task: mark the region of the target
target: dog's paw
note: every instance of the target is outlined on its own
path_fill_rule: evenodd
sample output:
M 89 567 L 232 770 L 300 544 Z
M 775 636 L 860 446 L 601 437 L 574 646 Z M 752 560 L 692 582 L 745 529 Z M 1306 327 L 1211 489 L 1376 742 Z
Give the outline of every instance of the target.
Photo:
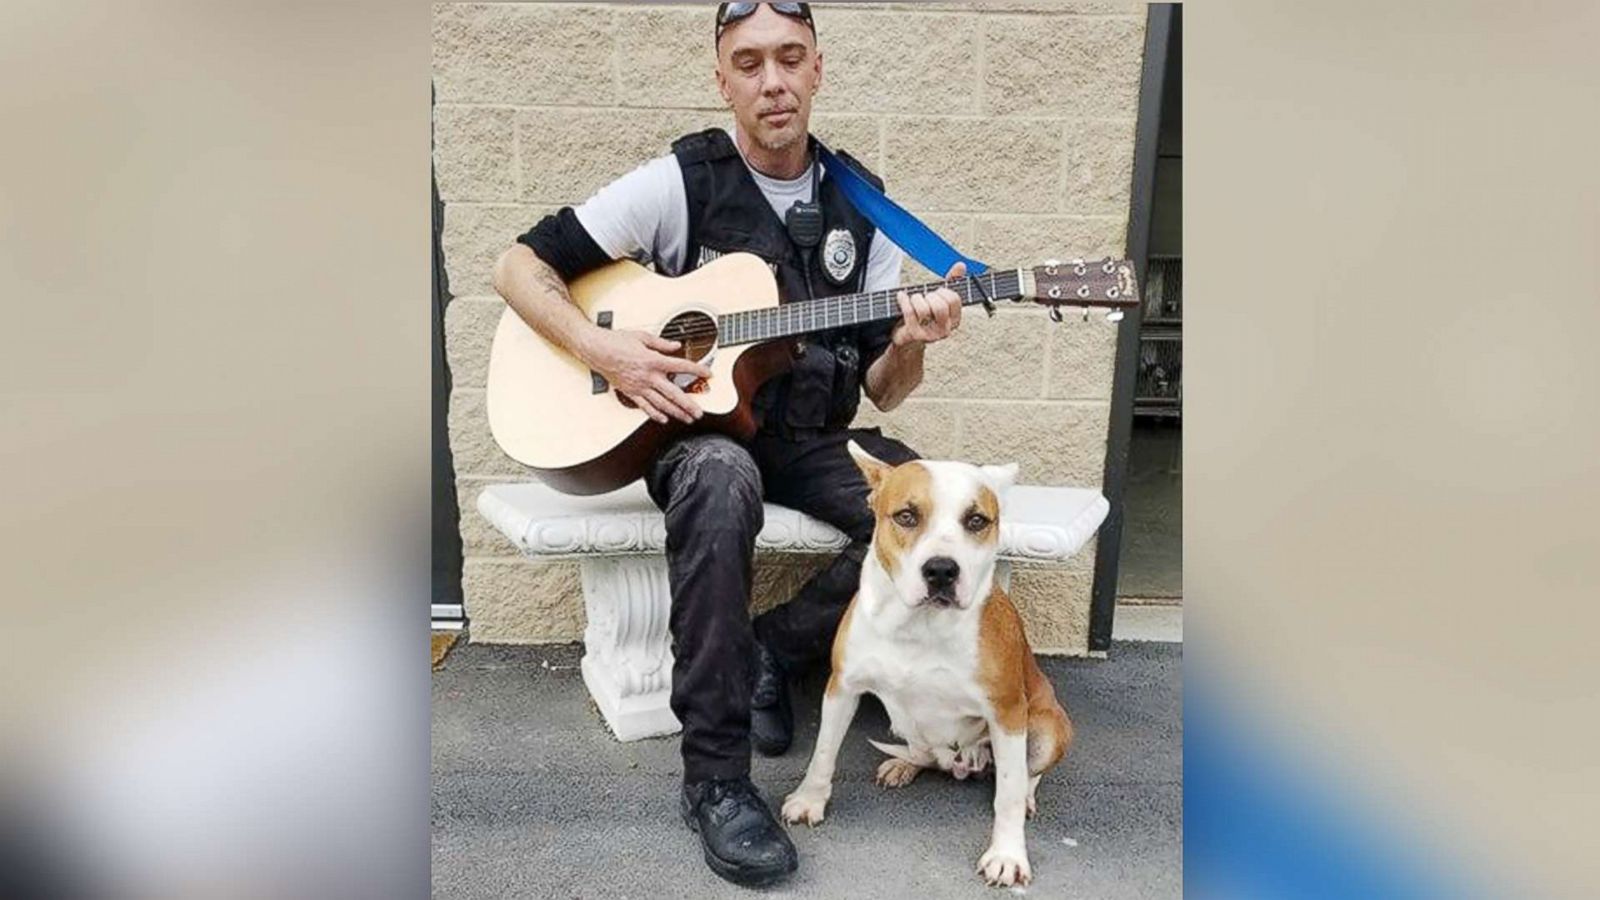
M 1013 850 L 992 845 L 979 860 L 978 871 L 990 886 L 1008 886 L 1027 885 L 1031 880 L 1031 870 L 1025 852 Z
M 910 783 L 917 775 L 922 767 L 902 759 L 891 758 L 884 761 L 879 767 L 876 774 L 876 780 L 878 784 L 891 788 L 898 788 Z
M 826 806 L 829 798 L 827 792 L 819 791 L 811 791 L 801 788 L 789 795 L 784 801 L 781 812 L 785 821 L 790 824 L 805 824 L 809 826 L 815 826 L 823 822 Z

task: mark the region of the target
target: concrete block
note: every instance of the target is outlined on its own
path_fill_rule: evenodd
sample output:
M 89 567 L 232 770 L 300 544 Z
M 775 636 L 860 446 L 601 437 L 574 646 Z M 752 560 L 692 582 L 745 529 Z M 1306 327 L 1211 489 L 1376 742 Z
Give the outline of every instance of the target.
M 926 459 L 957 459 L 963 457 L 959 418 L 960 402 L 920 399 L 914 396 L 889 413 L 879 412 L 865 397 L 853 425 L 858 428 L 880 427 L 884 435 L 902 441 Z
M 1040 265 L 1047 259 L 1121 257 L 1125 247 L 1125 217 L 1120 216 L 996 215 L 974 216 L 971 231 L 971 254 L 997 267 L 1016 267 Z
M 1129 212 L 1134 145 L 1135 119 L 1087 120 L 1065 124 L 1066 161 L 1064 211 L 1077 215 L 1103 214 L 1126 218 Z
M 1109 407 L 1107 403 L 1026 402 L 975 401 L 961 405 L 964 458 L 974 462 L 993 463 L 1018 462 L 1020 483 L 1099 488 L 1103 475 Z
M 726 109 L 715 83 L 716 54 L 713 46 L 714 6 L 683 8 L 654 8 L 646 6 L 624 6 L 616 9 L 616 66 L 619 104 L 627 107 Z
M 792 599 L 806 582 L 836 557 L 830 555 L 770 554 L 757 553 L 751 606 L 751 615 L 758 615 Z
M 881 177 L 882 166 L 880 118 L 872 116 L 819 113 L 814 111 L 810 123 L 810 131 L 832 149 L 847 152 Z
M 1125 320 L 1120 324 L 1108 322 L 1102 311 L 1091 311 L 1087 321 L 1069 309 L 1065 321 L 1049 330 L 1048 375 L 1045 386 L 1045 396 L 1054 399 L 1085 400 L 1110 400 L 1115 361 L 1116 341 L 1119 327 L 1134 327 L 1131 321 Z
M 522 180 L 521 200 L 556 205 L 577 204 L 617 177 L 655 157 L 669 153 L 671 142 L 683 134 L 714 126 L 732 125 L 730 114 L 707 111 L 532 109 L 518 111 L 516 118 Z
M 527 231 L 555 207 L 526 205 L 487 205 L 452 203 L 445 205 L 442 244 L 450 290 L 453 296 L 493 296 L 492 277 L 493 265 L 501 253 L 513 244 L 517 236 Z
M 530 470 L 504 454 L 493 439 L 486 416 L 486 391 L 479 389 L 456 388 L 450 396 L 448 426 L 453 462 L 458 477 L 470 475 L 485 476 L 506 476 L 506 480 L 524 480 L 531 474 Z
M 514 112 L 508 108 L 435 106 L 434 111 L 434 169 L 440 196 L 443 201 L 510 201 L 516 196 Z
M 903 206 L 948 212 L 1057 212 L 1063 150 L 1059 124 L 1013 120 L 983 120 L 925 117 L 893 117 L 886 124 L 885 180 Z
M 506 478 L 465 477 L 457 479 L 458 508 L 460 512 L 459 528 L 465 557 L 520 557 L 520 550 L 478 512 L 476 504 L 479 492 L 489 484 L 504 483 Z
M 453 4 L 434 5 L 433 40 L 433 72 L 437 103 L 463 102 L 499 104 L 613 104 L 617 94 L 612 70 L 614 15 L 603 8 L 562 4 Z
M 970 15 L 823 9 L 818 12 L 820 47 L 824 55 L 824 79 L 816 100 L 819 112 L 854 112 L 970 114 L 978 109 L 978 16 Z
M 961 400 L 980 398 L 1039 398 L 1043 393 L 1045 351 L 1050 322 L 1042 311 L 998 315 L 989 319 L 980 306 L 963 309 L 963 324 L 949 339 L 929 346 L 925 352 L 925 379 L 915 395 L 922 398 L 947 398 Z
M 985 20 L 985 103 L 988 114 L 1063 117 L 1094 117 L 1125 116 L 1137 108 L 1144 38 L 1144 19 L 1135 17 L 1021 16 L 992 16 Z
M 936 2 L 920 0 L 905 0 L 905 2 L 828 4 L 828 8 L 841 7 L 857 7 L 916 13 L 931 11 L 964 11 L 984 13 L 1017 12 L 1051 13 L 1061 15 L 1131 15 L 1144 16 L 1146 7 L 1145 3 L 1089 0 L 977 0 L 973 2 Z M 1041 20 L 1043 15 L 1035 15 L 1032 19 Z
M 581 641 L 586 623 L 578 565 L 574 562 L 537 562 L 516 558 L 502 559 L 467 559 L 463 567 L 463 587 L 465 611 L 471 623 L 470 634 L 474 643 L 524 644 L 563 643 Z
M 494 334 L 506 305 L 500 298 L 456 298 L 446 308 L 445 323 L 446 355 L 454 389 L 482 389 L 486 387 L 487 370 Z
M 1028 641 L 1036 654 L 1082 656 L 1088 653 L 1088 625 L 1092 594 L 1092 566 L 1088 572 L 1060 566 L 1018 566 L 1013 568 L 1009 595 L 1021 615 Z

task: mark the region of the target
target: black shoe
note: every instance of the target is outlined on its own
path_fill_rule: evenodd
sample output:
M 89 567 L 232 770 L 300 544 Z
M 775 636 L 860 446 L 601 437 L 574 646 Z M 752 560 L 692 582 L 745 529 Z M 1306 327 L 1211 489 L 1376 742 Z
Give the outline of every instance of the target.
M 685 824 L 700 836 L 706 862 L 717 875 L 733 883 L 749 887 L 766 886 L 795 871 L 798 865 L 797 853 L 787 834 L 746 776 L 738 779 L 701 781 L 684 785 L 681 808 Z
M 750 731 L 751 743 L 754 749 L 763 756 L 771 757 L 783 755 L 793 741 L 794 719 L 790 696 L 787 673 L 764 644 L 757 641 L 758 661 L 756 682 L 752 693 Z

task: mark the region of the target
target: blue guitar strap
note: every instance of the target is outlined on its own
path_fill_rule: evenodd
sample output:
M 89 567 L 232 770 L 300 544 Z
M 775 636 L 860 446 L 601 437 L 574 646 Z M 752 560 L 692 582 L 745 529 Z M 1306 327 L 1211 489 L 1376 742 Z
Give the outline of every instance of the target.
M 987 265 L 962 254 L 924 223 L 889 198 L 818 141 L 817 152 L 827 171 L 853 206 L 893 242 L 924 267 L 941 277 L 957 262 L 966 262 L 968 275 L 981 275 L 989 269 Z

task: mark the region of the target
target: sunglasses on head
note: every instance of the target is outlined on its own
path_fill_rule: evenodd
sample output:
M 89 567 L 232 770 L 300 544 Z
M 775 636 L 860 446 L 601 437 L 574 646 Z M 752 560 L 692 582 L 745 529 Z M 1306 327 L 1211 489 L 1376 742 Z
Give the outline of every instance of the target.
M 808 3 L 721 3 L 718 8 L 716 20 L 716 41 L 720 43 L 720 37 L 728 26 L 752 15 L 760 5 L 769 5 L 776 13 L 804 22 L 815 33 L 815 26 Z

